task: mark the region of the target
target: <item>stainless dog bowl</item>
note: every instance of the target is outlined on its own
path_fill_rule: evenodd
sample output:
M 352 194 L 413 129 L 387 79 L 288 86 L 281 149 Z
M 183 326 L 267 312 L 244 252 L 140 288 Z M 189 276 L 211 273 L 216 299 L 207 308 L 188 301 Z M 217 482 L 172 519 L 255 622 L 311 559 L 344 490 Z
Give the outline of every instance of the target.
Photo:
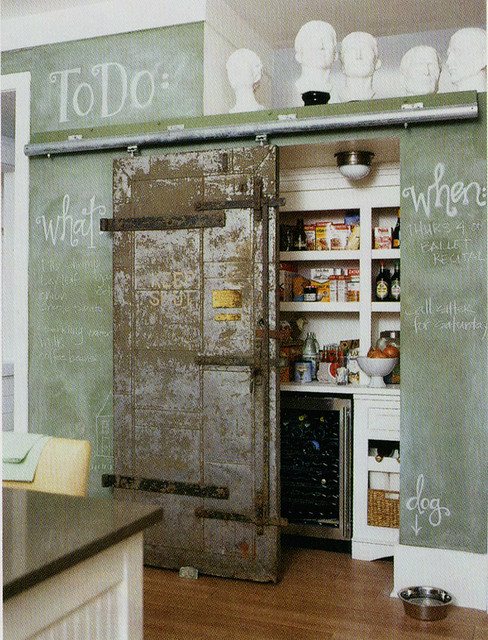
M 448 592 L 438 588 L 423 586 L 414 586 L 403 589 L 398 592 L 398 596 L 402 600 L 405 611 L 408 615 L 416 619 L 429 621 L 442 619 L 447 615 L 449 607 L 452 603 L 452 597 Z

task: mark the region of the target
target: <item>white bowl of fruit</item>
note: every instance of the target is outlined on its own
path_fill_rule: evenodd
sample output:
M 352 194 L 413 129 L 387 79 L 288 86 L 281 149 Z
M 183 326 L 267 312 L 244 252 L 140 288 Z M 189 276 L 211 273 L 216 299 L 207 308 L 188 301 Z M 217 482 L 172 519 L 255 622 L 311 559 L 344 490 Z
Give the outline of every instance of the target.
M 375 348 L 371 348 L 368 352 L 367 356 L 357 356 L 357 362 L 359 367 L 364 373 L 370 377 L 368 386 L 377 388 L 386 386 L 383 378 L 389 374 L 394 368 L 398 362 L 399 358 L 399 351 L 394 345 L 388 345 L 382 350 Z

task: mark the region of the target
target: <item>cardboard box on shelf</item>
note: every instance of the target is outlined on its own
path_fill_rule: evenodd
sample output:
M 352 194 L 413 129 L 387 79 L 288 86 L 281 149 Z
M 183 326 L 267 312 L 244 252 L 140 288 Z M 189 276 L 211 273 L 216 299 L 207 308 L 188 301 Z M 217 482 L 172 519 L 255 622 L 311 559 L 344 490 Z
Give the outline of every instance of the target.
M 311 271 L 311 286 L 317 287 L 317 293 L 322 295 L 321 302 L 330 302 L 330 284 L 329 280 L 330 276 L 334 274 L 334 269 L 328 267 L 312 268 Z
M 321 251 L 330 250 L 330 245 L 328 229 L 331 223 L 329 222 L 317 222 L 315 225 L 315 247 L 317 251 Z
M 328 228 L 328 238 L 329 242 L 330 250 L 345 250 L 346 248 L 349 237 L 351 234 L 351 226 L 342 223 L 338 224 L 331 223 Z
M 348 279 L 349 277 L 348 283 L 347 302 L 359 302 L 360 298 L 360 273 L 359 268 L 349 268 L 347 271 Z
M 315 251 L 316 247 L 316 235 L 315 224 L 304 224 L 304 229 L 307 240 L 307 251 Z
M 391 249 L 391 232 L 390 228 L 374 227 L 374 241 L 373 243 L 374 249 Z
M 346 250 L 358 250 L 360 247 L 360 228 L 359 223 L 351 227 L 351 232 L 348 238 L 346 245 Z
M 279 281 L 279 287 L 280 301 L 289 301 L 293 300 L 293 281 L 297 273 L 297 265 L 287 262 L 280 262 Z

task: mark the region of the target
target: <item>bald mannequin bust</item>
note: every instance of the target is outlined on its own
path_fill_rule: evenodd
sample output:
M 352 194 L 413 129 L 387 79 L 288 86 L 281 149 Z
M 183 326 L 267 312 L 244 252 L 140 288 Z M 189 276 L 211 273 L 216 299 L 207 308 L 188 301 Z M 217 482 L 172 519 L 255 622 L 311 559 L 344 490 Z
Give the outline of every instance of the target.
M 261 110 L 265 108 L 255 99 L 255 92 L 261 79 L 263 67 L 259 56 L 251 50 L 242 48 L 237 50 L 230 55 L 227 61 L 226 66 L 228 78 L 230 84 L 235 93 L 235 104 L 229 112 L 232 113 Z
M 413 47 L 406 52 L 402 58 L 400 65 L 400 69 L 402 77 L 404 90 L 406 95 L 417 95 L 432 94 L 437 92 L 441 68 L 440 60 L 436 50 L 430 46 L 424 46 L 423 45 Z
M 378 55 L 378 48 L 376 39 L 370 34 L 363 32 L 353 32 L 346 36 L 341 43 L 339 55 L 344 76 L 344 82 L 339 94 L 340 101 L 363 100 L 374 98 L 375 93 L 373 87 L 373 76 L 375 72 L 381 65 Z
M 458 90 L 467 90 L 486 91 L 486 68 L 487 64 L 486 55 L 486 31 L 480 28 L 465 28 L 459 30 L 452 35 L 449 45 L 446 63 L 446 67 L 449 73 L 451 81 Z
M 331 88 L 330 77 L 331 68 L 337 56 L 337 39 L 335 30 L 329 23 L 321 21 L 311 21 L 302 26 L 295 39 L 295 58 L 302 67 L 301 75 L 295 83 L 295 87 L 300 95 L 310 91 L 323 92 L 330 92 Z

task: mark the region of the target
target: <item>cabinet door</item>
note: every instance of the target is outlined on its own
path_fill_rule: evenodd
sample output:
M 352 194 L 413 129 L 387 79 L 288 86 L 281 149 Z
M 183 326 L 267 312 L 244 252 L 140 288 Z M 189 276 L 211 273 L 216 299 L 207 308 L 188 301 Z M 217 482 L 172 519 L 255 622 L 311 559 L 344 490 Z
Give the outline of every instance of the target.
M 279 537 L 275 457 L 277 392 L 276 367 L 269 364 L 277 361 L 276 344 L 269 334 L 276 335 L 276 149 L 268 147 L 180 153 L 118 160 L 114 166 L 114 355 L 115 475 L 111 481 L 126 498 L 161 504 L 166 508 L 162 523 L 146 531 L 145 561 L 153 565 L 176 568 L 189 564 L 206 573 L 266 581 L 276 580 Z

